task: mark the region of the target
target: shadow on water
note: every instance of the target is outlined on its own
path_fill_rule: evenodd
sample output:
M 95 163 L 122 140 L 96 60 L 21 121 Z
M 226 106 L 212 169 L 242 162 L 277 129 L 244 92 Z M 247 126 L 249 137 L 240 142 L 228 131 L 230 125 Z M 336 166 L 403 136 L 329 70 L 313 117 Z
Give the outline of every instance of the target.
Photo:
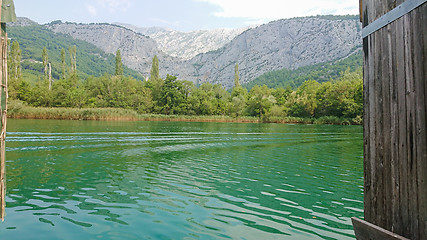
M 270 124 L 149 122 L 97 122 L 75 121 L 11 120 L 8 127 L 7 160 L 7 221 L 0 225 L 0 239 L 28 239 L 29 235 L 36 239 L 72 239 L 77 238 L 142 239 L 235 239 L 354 239 L 350 217 L 363 217 L 363 207 L 362 128 L 355 126 L 286 125 Z

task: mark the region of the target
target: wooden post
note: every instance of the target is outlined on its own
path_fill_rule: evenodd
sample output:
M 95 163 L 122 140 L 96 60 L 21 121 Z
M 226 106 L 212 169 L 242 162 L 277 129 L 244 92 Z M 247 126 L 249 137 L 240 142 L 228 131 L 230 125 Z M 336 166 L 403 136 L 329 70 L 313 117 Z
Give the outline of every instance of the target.
M 400 239 L 427 240 L 427 81 L 427 0 L 363 0 L 361 9 L 363 24 L 362 32 L 364 55 L 364 208 L 364 221 L 353 219 L 355 233 L 358 240 L 383 239 Z
M 6 131 L 7 119 L 7 102 L 8 96 L 7 79 L 8 75 L 7 68 L 7 51 L 8 47 L 7 44 L 8 40 L 6 28 L 6 22 L 12 22 L 16 21 L 16 17 L 14 4 L 13 0 L 0 0 L 0 17 L 1 21 L 0 40 L 0 108 L 0 217 L 3 221 L 5 216 L 5 212 L 6 176 L 5 146 Z
M 5 201 L 6 183 L 5 174 L 6 170 L 5 163 L 5 144 L 7 113 L 7 41 L 6 24 L 2 22 L 1 25 L 0 51 L 1 62 L 0 67 L 0 114 L 1 122 L 0 126 L 1 130 L 0 135 L 0 209 L 0 217 L 2 221 L 4 221 L 5 211 Z M 0 7 L 4 1 L 0 0 Z M 2 14 L 0 9 L 0 20 Z

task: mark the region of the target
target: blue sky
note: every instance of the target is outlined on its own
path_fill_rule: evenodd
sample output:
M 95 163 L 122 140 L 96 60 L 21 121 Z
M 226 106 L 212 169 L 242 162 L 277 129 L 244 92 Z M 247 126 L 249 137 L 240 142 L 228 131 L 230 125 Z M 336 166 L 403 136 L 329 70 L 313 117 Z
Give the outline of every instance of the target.
M 296 1 L 284 0 L 169 0 L 43 0 L 14 0 L 17 15 L 27 17 L 39 23 L 46 23 L 56 20 L 84 23 L 101 22 L 106 22 L 110 23 L 117 22 L 127 23 L 142 27 L 159 26 L 185 31 L 220 28 L 234 28 L 263 23 L 284 18 L 331 14 L 335 15 L 358 14 L 358 0 L 300 0 Z

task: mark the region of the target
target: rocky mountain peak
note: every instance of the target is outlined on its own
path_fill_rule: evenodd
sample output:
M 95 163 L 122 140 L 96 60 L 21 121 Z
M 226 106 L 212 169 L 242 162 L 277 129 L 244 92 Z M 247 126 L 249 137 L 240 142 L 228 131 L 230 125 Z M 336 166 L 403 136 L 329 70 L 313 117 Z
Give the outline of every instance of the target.
M 123 26 L 141 34 L 149 36 L 157 42 L 161 51 L 162 51 L 173 57 L 179 58 L 183 60 L 188 60 L 201 53 L 204 53 L 215 50 L 222 47 L 243 32 L 255 26 L 235 29 L 224 29 L 204 30 L 200 30 L 188 32 L 183 32 L 165 28 L 157 27 L 142 28 L 127 24 L 117 23 L 117 25 Z
M 344 58 L 361 49 L 361 24 L 356 16 L 318 16 L 278 20 L 257 27 L 232 30 L 203 30 L 186 33 L 162 28 L 154 28 L 144 29 L 122 24 L 88 24 L 62 23 L 49 24 L 48 28 L 57 33 L 70 34 L 73 38 L 86 41 L 93 44 L 108 53 L 115 53 L 117 49 L 121 50 L 124 64 L 131 68 L 140 72 L 145 76 L 149 76 L 152 58 L 157 55 L 160 62 L 160 71 L 162 78 L 169 74 L 176 75 L 180 79 L 201 83 L 205 82 L 218 83 L 229 88 L 233 86 L 235 64 L 239 63 L 240 79 L 242 84 L 249 82 L 264 73 L 285 68 L 291 69 Z

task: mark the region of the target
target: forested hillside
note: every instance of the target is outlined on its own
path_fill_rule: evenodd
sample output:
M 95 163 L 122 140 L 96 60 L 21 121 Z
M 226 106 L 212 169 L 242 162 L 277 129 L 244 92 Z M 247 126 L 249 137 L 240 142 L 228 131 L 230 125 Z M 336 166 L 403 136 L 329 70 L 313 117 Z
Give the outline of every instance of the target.
M 363 105 L 362 97 L 363 91 L 361 64 L 361 53 L 352 49 L 353 54 L 341 60 L 290 70 L 285 69 L 263 75 L 253 85 L 245 85 L 249 90 L 241 86 L 242 78 L 248 66 L 235 63 L 231 67 L 234 76 L 229 78 L 234 84 L 213 84 L 209 81 L 192 82 L 187 79 L 170 75 L 163 77 L 161 71 L 176 74 L 176 69 L 171 69 L 155 55 L 150 61 L 149 80 L 145 82 L 139 73 L 124 67 L 120 51 L 116 50 L 116 56 L 106 53 L 89 43 L 74 39 L 68 35 L 53 32 L 43 26 L 32 24 L 24 26 L 13 26 L 8 29 L 11 40 L 8 56 L 9 80 L 9 95 L 12 102 L 11 113 L 20 116 L 17 112 L 25 106 L 55 108 L 120 108 L 132 110 L 139 114 L 189 115 L 205 116 L 256 117 L 264 121 L 274 121 L 279 122 L 286 118 L 325 119 L 329 122 L 350 123 L 361 124 Z
M 93 45 L 83 41 L 74 39 L 68 35 L 55 33 L 40 25 L 31 25 L 27 26 L 16 26 L 8 27 L 8 34 L 11 42 L 18 41 L 22 53 L 21 57 L 22 61 L 22 69 L 23 75 L 28 81 L 32 82 L 43 77 L 44 68 L 42 58 L 43 47 L 47 49 L 48 59 L 52 66 L 52 77 L 55 79 L 60 79 L 62 74 L 61 52 L 64 48 L 66 55 L 66 59 L 67 71 L 69 71 L 70 65 L 70 58 L 69 49 L 76 45 L 77 52 L 76 55 L 77 72 L 80 78 L 86 78 L 89 76 L 101 76 L 105 74 L 113 74 L 115 70 L 115 56 L 112 54 L 107 54 Z M 143 78 L 140 74 L 124 66 L 124 74 L 142 80 Z
M 298 87 L 308 80 L 314 80 L 320 83 L 333 80 L 339 79 L 342 73 L 348 69 L 354 71 L 363 66 L 363 53 L 360 51 L 344 59 L 341 59 L 337 61 L 333 61 L 302 67 L 294 70 L 284 69 L 266 73 L 255 79 L 255 80 L 244 85 L 247 89 L 251 89 L 256 85 L 265 85 L 271 88 L 285 88 L 290 87 L 294 89 Z
M 236 63 L 240 66 L 241 84 L 249 83 L 262 74 L 284 68 L 293 69 L 346 58 L 354 54 L 361 49 L 361 24 L 356 16 L 317 16 L 311 17 L 277 20 L 245 31 L 220 48 L 206 53 L 201 53 L 189 60 L 185 61 L 184 51 L 182 56 L 173 57 L 159 47 L 165 42 L 172 44 L 176 41 L 180 42 L 178 49 L 190 46 L 197 36 L 186 37 L 180 40 L 171 32 L 165 32 L 155 39 L 144 36 L 124 27 L 108 24 L 86 24 L 55 22 L 47 25 L 53 31 L 66 34 L 91 43 L 108 53 L 112 53 L 119 48 L 123 54 L 123 61 L 125 65 L 140 72 L 145 76 L 149 75 L 152 58 L 157 55 L 161 64 L 160 74 L 164 79 L 169 73 L 199 85 L 206 82 L 214 84 L 220 84 L 228 89 L 233 88 L 233 81 L 234 67 Z M 197 43 L 204 45 L 208 43 Z

